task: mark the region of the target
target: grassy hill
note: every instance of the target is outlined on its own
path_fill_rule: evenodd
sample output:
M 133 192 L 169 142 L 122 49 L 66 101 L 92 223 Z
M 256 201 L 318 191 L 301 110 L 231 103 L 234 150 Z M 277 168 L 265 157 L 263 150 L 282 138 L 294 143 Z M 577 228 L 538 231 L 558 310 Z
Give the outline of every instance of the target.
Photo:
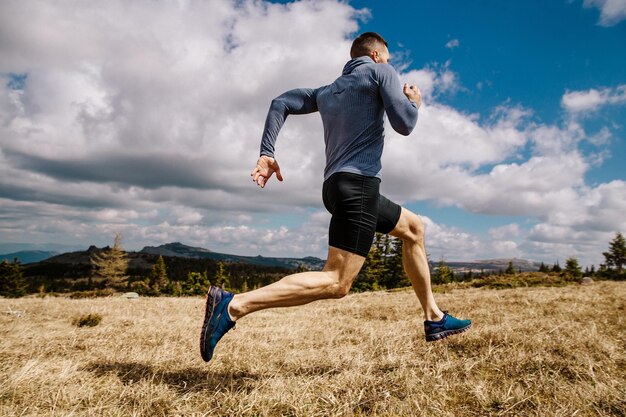
M 626 282 L 597 282 L 590 286 L 530 287 L 503 289 L 445 287 L 447 292 L 436 294 L 440 306 L 463 318 L 472 318 L 475 324 L 469 332 L 435 343 L 425 343 L 416 299 L 410 290 L 354 294 L 340 300 L 321 301 L 297 308 L 270 310 L 244 317 L 220 344 L 213 361 L 206 365 L 198 354 L 198 337 L 203 308 L 202 298 L 89 299 L 45 298 L 0 299 L 0 415 L 58 415 L 139 416 L 182 415 L 211 416 L 502 416 L 624 416 L 626 412 Z M 97 327 L 76 327 L 71 323 L 75 317 L 92 312 L 104 318 Z

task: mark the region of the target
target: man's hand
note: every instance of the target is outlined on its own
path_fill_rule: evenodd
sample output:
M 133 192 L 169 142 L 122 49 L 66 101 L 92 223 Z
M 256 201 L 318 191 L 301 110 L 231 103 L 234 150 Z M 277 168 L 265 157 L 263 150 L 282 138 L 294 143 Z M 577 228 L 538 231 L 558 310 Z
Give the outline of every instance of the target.
M 256 166 L 251 173 L 254 182 L 262 188 L 263 188 L 272 175 L 272 174 L 276 173 L 276 176 L 279 181 L 283 181 L 283 178 L 281 174 L 279 165 L 274 158 L 264 155 L 258 159 Z
M 412 102 L 416 103 L 416 104 L 418 108 L 421 106 L 422 102 L 421 92 L 419 88 L 418 88 L 414 85 L 409 86 L 406 82 L 404 85 L 403 92 L 408 99 Z

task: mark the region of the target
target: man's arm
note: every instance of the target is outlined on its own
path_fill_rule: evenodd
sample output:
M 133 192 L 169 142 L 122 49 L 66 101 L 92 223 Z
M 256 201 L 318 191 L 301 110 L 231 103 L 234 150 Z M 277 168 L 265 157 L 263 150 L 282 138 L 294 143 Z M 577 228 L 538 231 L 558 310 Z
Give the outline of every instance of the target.
M 266 120 L 261 143 L 260 155 L 266 155 L 274 158 L 274 147 L 279 132 L 289 114 L 306 114 L 318 111 L 316 99 L 317 90 L 313 89 L 294 89 L 287 92 L 272 100 Z
M 278 163 L 274 157 L 274 148 L 277 137 L 286 119 L 289 114 L 305 114 L 314 112 L 318 110 L 316 99 L 317 90 L 311 89 L 295 89 L 289 91 L 274 99 L 271 103 L 266 120 L 261 143 L 260 152 L 260 156 L 255 167 L 251 173 L 254 182 L 262 188 L 263 188 L 271 176 L 275 173 L 278 180 L 283 180 Z
M 397 132 L 405 136 L 409 135 L 415 127 L 418 116 L 418 109 L 421 104 L 421 93 L 415 86 L 401 85 L 397 74 L 391 66 L 386 65 L 380 68 L 379 75 L 380 77 L 379 82 L 380 92 L 389 121 L 393 129 Z

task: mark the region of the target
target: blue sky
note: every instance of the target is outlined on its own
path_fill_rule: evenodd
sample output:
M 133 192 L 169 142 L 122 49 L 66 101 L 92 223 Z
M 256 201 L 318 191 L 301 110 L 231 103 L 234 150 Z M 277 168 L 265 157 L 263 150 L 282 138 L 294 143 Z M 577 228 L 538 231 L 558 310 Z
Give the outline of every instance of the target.
M 434 64 L 449 63 L 451 69 L 459 75 L 461 88 L 453 94 L 446 95 L 440 100 L 462 111 L 487 117 L 495 107 L 505 103 L 514 103 L 533 110 L 533 119 L 543 123 L 560 124 L 566 116 L 560 104 L 564 92 L 623 85 L 626 78 L 626 23 L 600 26 L 600 10 L 594 7 L 584 8 L 581 1 L 482 1 L 478 2 L 452 1 L 409 1 L 393 1 L 393 7 L 382 1 L 350 1 L 356 7 L 369 9 L 372 16 L 359 26 L 361 31 L 378 31 L 385 36 L 392 50 L 401 51 L 403 59 L 410 62 L 410 68 L 422 68 Z M 626 120 L 626 105 L 603 110 L 584 121 L 591 134 L 608 125 L 618 124 L 614 139 L 608 148 L 612 156 L 585 174 L 585 181 L 590 184 L 618 179 L 626 179 L 626 168 L 623 161 L 626 156 L 626 132 L 623 125 Z M 409 203 L 408 207 L 451 225 L 479 233 L 488 227 L 516 221 L 534 223 L 533 219 L 522 219 L 505 216 L 484 216 L 453 208 L 440 208 L 426 202 Z
M 615 232 L 626 230 L 626 172 L 622 162 L 626 156 L 626 0 L 480 1 L 330 1 L 316 2 L 190 1 L 82 2 L 78 4 L 50 4 L 42 0 L 30 8 L 22 2 L 0 3 L 0 153 L 0 250 L 57 247 L 83 249 L 91 244 L 110 245 L 116 232 L 122 232 L 127 249 L 176 241 L 229 253 L 272 256 L 325 256 L 328 218 L 320 199 L 323 146 L 320 116 L 289 117 L 276 148 L 286 181 L 254 189 L 248 175 L 256 159 L 263 122 L 271 98 L 294 87 L 316 87 L 334 81 L 347 59 L 351 39 L 362 31 L 377 31 L 387 39 L 401 80 L 419 85 L 425 96 L 416 130 L 406 141 L 387 127 L 382 192 L 424 217 L 430 257 L 457 260 L 515 257 L 550 262 L 576 256 L 583 265 L 598 264 Z

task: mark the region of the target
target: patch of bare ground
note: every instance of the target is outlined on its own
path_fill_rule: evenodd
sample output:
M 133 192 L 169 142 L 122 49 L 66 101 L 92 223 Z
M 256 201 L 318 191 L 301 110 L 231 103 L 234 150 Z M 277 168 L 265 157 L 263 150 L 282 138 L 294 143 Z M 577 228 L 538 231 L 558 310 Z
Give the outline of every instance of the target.
M 626 416 L 626 282 L 598 282 L 590 286 L 536 287 L 497 290 L 481 288 L 455 289 L 436 295 L 440 305 L 459 317 L 475 320 L 471 331 L 436 343 L 425 343 L 417 302 L 411 290 L 357 294 L 338 300 L 321 301 L 298 308 L 263 311 L 245 318 L 219 343 L 214 360 L 208 365 L 201 360 L 197 347 L 204 301 L 200 298 L 84 299 L 48 298 L 0 299 L 0 415 L 7 416 L 178 416 L 514 416 Z M 75 327 L 71 319 L 84 314 L 101 314 L 102 322 L 94 327 Z

